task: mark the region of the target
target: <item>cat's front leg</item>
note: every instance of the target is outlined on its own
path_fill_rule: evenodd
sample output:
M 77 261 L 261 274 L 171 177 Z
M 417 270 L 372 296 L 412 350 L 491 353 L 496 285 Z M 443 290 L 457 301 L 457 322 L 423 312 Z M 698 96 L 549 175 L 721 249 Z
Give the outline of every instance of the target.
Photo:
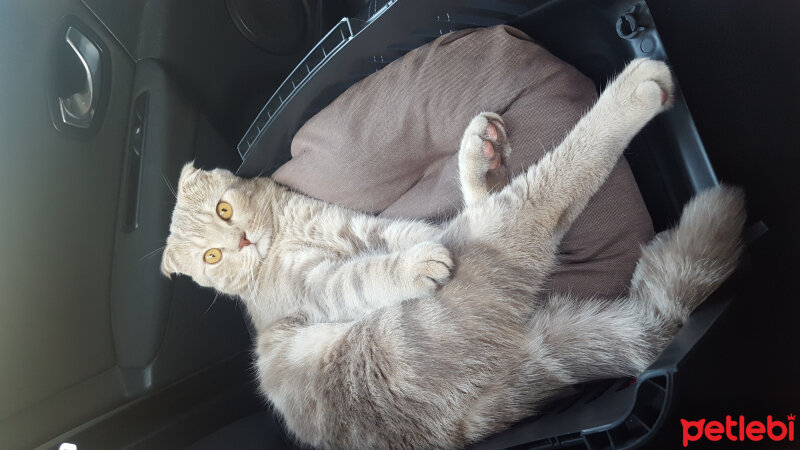
M 380 227 L 379 241 L 385 245 L 385 249 L 390 252 L 403 251 L 424 242 L 437 242 L 442 230 L 436 226 L 430 224 L 422 221 L 417 221 L 380 218 L 370 218 L 370 220 L 377 221 L 381 224 Z
M 454 266 L 449 250 L 440 244 L 433 242 L 422 242 L 406 250 L 400 252 L 401 264 L 399 271 L 394 274 L 390 273 L 388 275 L 399 283 L 401 290 L 406 290 L 411 298 L 420 298 L 432 296 L 438 286 L 447 282 Z
M 326 259 L 315 265 L 307 274 L 304 281 L 304 289 L 315 304 L 309 309 L 321 313 L 322 317 L 314 317 L 315 321 L 325 320 L 334 321 L 357 319 L 374 310 L 394 304 L 405 300 L 432 296 L 438 287 L 448 281 L 454 265 L 448 249 L 436 242 L 421 242 L 407 249 L 383 254 L 364 254 L 344 260 Z

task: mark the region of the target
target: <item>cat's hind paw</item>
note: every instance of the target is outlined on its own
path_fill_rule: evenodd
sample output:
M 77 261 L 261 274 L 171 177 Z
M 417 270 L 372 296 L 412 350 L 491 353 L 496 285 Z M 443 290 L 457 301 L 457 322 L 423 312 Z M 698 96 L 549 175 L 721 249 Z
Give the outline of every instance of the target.
M 489 192 L 501 189 L 509 182 L 509 171 L 506 163 L 511 150 L 506 132 L 505 125 L 500 115 L 494 113 L 484 112 L 472 119 L 463 136 L 459 153 L 459 174 L 465 202 L 468 205 L 483 199 Z
M 675 88 L 671 72 L 667 64 L 662 61 L 640 58 L 630 62 L 611 84 L 609 88 L 618 106 L 624 109 L 652 117 L 654 115 L 672 106 Z

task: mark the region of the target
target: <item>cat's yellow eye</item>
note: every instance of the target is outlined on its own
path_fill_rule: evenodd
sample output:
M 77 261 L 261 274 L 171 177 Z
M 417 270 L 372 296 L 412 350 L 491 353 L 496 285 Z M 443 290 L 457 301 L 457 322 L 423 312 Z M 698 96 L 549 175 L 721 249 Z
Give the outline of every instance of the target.
M 226 221 L 231 219 L 233 212 L 232 207 L 228 202 L 221 201 L 217 204 L 216 211 L 220 218 Z
M 222 254 L 221 250 L 217 248 L 213 248 L 206 251 L 204 255 L 204 261 L 209 264 L 216 264 L 221 260 Z

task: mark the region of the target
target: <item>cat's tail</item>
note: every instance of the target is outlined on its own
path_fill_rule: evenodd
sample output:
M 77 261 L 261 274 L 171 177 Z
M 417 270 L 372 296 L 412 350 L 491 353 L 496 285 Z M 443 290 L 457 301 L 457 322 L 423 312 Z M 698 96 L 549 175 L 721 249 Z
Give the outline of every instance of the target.
M 633 275 L 631 286 L 631 297 L 650 303 L 662 314 L 680 323 L 732 274 L 737 264 L 741 249 L 740 237 L 745 220 L 744 195 L 741 189 L 727 186 L 719 186 L 700 193 L 685 206 L 678 226 L 658 234 L 644 249 Z
M 553 295 L 531 319 L 527 350 L 530 357 L 526 364 L 533 379 L 547 373 L 564 385 L 601 378 L 636 375 L 648 367 L 669 342 L 694 309 L 698 306 L 731 275 L 737 264 L 741 249 L 740 237 L 745 218 L 743 193 L 740 189 L 722 186 L 702 192 L 687 204 L 677 227 L 661 233 L 645 247 L 634 273 L 628 298 L 612 300 L 575 299 L 564 295 Z

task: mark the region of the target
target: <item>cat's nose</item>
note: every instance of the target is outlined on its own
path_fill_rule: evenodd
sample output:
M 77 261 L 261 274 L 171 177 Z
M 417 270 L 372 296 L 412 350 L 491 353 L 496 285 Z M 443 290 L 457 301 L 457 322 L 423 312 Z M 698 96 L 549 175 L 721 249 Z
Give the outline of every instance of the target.
M 240 250 L 244 247 L 251 245 L 251 242 L 247 239 L 246 234 L 247 233 L 243 233 L 240 238 L 238 246 L 239 250 Z

